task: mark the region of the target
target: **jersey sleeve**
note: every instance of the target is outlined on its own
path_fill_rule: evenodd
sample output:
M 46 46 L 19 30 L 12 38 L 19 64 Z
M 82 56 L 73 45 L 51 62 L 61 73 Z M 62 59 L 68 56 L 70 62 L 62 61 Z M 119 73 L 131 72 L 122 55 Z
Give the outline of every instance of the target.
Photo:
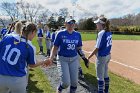
M 82 38 L 80 32 L 79 35 L 79 39 L 77 47 L 81 47 L 82 45 Z
M 34 46 L 30 46 L 32 47 L 29 47 L 28 52 L 28 57 L 27 64 L 36 64 L 36 48 Z
M 0 42 L 0 52 L 3 46 L 2 45 L 7 37 L 6 35 Z
M 58 47 L 60 46 L 61 39 L 61 35 L 62 34 L 58 33 L 57 32 L 56 37 L 54 41 L 54 45 Z
M 102 42 L 101 44 L 103 36 L 104 32 L 105 31 L 102 31 L 98 33 L 98 35 L 96 43 L 95 48 L 100 48 L 102 46 Z

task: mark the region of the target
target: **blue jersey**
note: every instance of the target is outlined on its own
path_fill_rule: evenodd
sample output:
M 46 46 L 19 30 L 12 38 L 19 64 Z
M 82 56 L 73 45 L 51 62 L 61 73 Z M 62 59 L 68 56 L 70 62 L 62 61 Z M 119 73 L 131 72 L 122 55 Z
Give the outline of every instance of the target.
M 51 42 L 53 42 L 54 44 L 55 36 L 56 32 L 53 32 L 51 36 Z
M 21 38 L 21 42 L 17 44 L 16 43 L 17 41 L 18 43 L 20 39 L 19 35 L 10 34 L 6 36 L 3 39 L 0 43 L 0 74 L 3 75 L 14 76 L 21 77 L 26 75 L 27 70 L 26 69 L 28 68 L 26 68 L 28 64 L 36 64 L 35 55 L 36 51 L 34 46 L 32 45 L 31 41 L 28 41 L 26 44 L 26 40 L 23 38 Z
M 50 31 L 46 31 L 46 38 L 51 38 L 51 34 Z
M 97 55 L 98 56 L 104 56 L 109 55 L 111 50 L 112 44 L 112 33 L 110 32 L 108 32 L 104 30 L 103 30 L 99 32 L 98 35 L 96 43 L 95 48 L 98 48 L 99 49 Z
M 5 28 L 4 27 L 1 31 L 1 35 L 4 37 L 7 32 L 7 29 Z
M 43 30 L 42 29 L 38 29 L 37 36 L 39 37 L 43 37 Z
M 73 31 L 71 34 L 67 32 L 69 31 L 66 30 L 65 31 L 61 31 L 57 33 L 54 43 L 55 46 L 59 47 L 58 55 L 60 56 L 69 57 L 73 57 L 77 55 L 77 47 L 81 47 L 82 45 L 82 41 L 81 36 L 79 32 Z

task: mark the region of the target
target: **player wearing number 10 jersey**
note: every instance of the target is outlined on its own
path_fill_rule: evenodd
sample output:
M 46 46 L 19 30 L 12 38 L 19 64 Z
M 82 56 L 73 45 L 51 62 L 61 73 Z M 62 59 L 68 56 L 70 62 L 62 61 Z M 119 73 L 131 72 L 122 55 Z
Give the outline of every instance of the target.
M 36 54 L 35 47 L 32 45 L 31 40 L 35 37 L 37 29 L 35 24 L 31 23 L 28 23 L 23 26 L 22 35 L 23 36 L 19 36 L 18 34 L 11 33 L 4 37 L 0 43 L 0 93 L 8 93 L 9 89 L 11 93 L 26 93 L 27 80 L 26 78 L 27 70 L 27 66 L 32 67 L 36 67 L 42 65 L 49 65 L 47 60 L 42 61 L 40 62 L 36 61 L 35 52 Z

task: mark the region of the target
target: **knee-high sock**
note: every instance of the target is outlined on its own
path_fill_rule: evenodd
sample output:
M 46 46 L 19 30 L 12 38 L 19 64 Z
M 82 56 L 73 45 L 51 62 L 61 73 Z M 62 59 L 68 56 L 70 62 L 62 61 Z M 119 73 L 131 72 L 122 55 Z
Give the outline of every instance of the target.
M 70 93 L 75 93 L 77 88 L 77 87 L 70 86 Z
M 83 72 L 81 67 L 79 67 L 79 75 L 83 75 Z
M 105 78 L 104 77 L 105 83 L 105 87 L 104 92 L 107 93 L 108 93 L 109 87 L 109 80 L 110 82 L 109 77 Z
M 43 52 L 43 46 L 40 46 L 40 51 Z
M 104 93 L 104 81 L 98 81 L 98 93 Z
M 58 89 L 60 92 L 64 89 L 61 85 L 61 83 L 58 88 Z

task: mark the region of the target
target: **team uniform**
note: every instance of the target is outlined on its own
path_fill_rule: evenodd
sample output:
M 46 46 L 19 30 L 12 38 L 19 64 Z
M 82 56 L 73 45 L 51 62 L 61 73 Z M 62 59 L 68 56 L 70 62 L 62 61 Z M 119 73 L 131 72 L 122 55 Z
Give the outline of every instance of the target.
M 7 31 L 6 27 L 5 29 L 4 27 L 1 31 L 1 39 L 6 35 Z
M 52 32 L 51 37 L 51 49 L 52 47 L 53 46 L 56 34 L 56 32 Z
M 96 55 L 97 59 L 96 57 L 96 71 L 98 83 L 98 93 L 103 93 L 104 90 L 105 92 L 106 93 L 108 93 L 109 83 L 108 68 L 108 64 L 111 58 L 110 51 L 111 51 L 112 43 L 112 33 L 110 32 L 104 31 L 106 30 L 101 30 L 98 34 L 98 35 L 96 43 L 95 48 L 98 48 L 99 49 Z M 104 89 L 104 83 L 105 84 L 105 91 Z
M 38 29 L 37 34 L 38 38 L 38 42 L 40 49 L 40 54 L 43 54 L 43 47 L 42 43 L 43 39 L 42 41 L 43 37 L 43 29 L 39 28 L 41 29 Z
M 51 34 L 49 30 L 47 30 L 46 33 L 46 47 L 47 51 L 46 56 L 50 56 L 51 43 Z
M 59 91 L 61 91 L 66 88 L 70 85 L 70 93 L 74 93 L 71 91 L 76 91 L 77 88 L 78 76 L 79 59 L 79 57 L 77 51 L 77 47 L 81 47 L 82 45 L 82 41 L 81 36 L 79 32 L 73 31 L 71 34 L 66 30 L 63 31 L 59 31 L 56 36 L 54 43 L 54 47 L 55 46 L 59 48 L 58 53 L 58 55 L 59 59 L 58 64 L 60 67 L 59 69 L 61 78 L 61 82 L 59 87 L 58 88 Z
M 26 68 L 28 64 L 36 64 L 35 56 L 36 50 L 34 46 L 32 45 L 31 41 L 26 42 L 25 38 L 23 37 L 20 39 L 19 35 L 14 34 L 10 34 L 6 36 L 5 36 L 1 42 L 0 43 L 0 93 L 7 93 L 8 89 L 9 90 L 13 93 L 26 93 L 27 80 L 26 76 L 27 70 L 27 68 Z M 20 40 L 20 43 L 16 44 L 16 42 L 19 42 Z

